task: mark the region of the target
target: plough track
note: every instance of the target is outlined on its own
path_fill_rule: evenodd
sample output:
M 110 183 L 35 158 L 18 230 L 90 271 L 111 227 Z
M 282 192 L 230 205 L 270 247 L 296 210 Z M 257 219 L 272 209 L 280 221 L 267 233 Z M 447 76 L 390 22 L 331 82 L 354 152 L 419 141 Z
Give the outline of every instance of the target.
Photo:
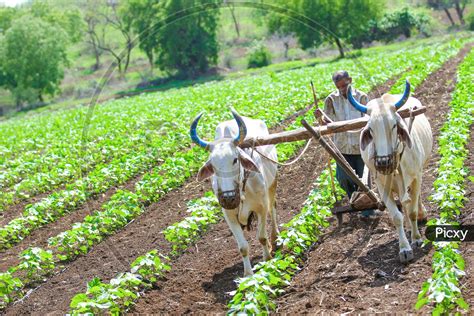
M 201 196 L 210 189 L 207 183 L 197 183 L 195 179 L 191 178 L 181 187 L 168 193 L 158 202 L 147 207 L 147 211 L 120 231 L 97 245 L 86 255 L 66 264 L 67 268 L 61 273 L 54 276 L 44 284 L 40 286 L 27 297 L 6 309 L 6 314 L 28 313 L 39 312 L 35 297 L 46 291 L 44 306 L 51 312 L 67 312 L 70 300 L 75 293 L 85 290 L 86 281 L 98 276 L 104 280 L 108 280 L 115 276 L 117 272 L 128 270 L 131 263 L 137 256 L 157 247 L 162 253 L 168 253 L 170 249 L 169 244 L 160 232 L 171 224 L 180 220 L 187 216 L 186 209 L 186 202 Z M 100 208 L 101 202 L 105 202 L 118 188 L 112 188 L 95 200 L 88 202 L 86 206 L 34 232 L 19 244 L 1 254 L 0 268 L 4 270 L 18 262 L 16 255 L 24 249 L 31 246 L 45 246 L 48 238 L 69 228 L 72 223 L 79 221 L 88 214 L 95 210 Z M 311 108 L 311 104 L 305 108 L 292 115 L 271 129 L 273 133 L 281 131 L 298 116 L 304 114 Z M 142 175 L 138 175 L 119 188 L 132 189 Z M 32 299 L 34 307 L 30 310 L 23 310 Z M 60 297 L 56 295 L 59 291 L 63 293 Z M 57 306 L 55 301 L 61 301 Z M 20 312 L 15 309 L 22 308 Z
M 414 307 L 422 283 L 431 276 L 431 249 L 415 249 L 415 260 L 408 265 L 401 264 L 398 259 L 398 237 L 388 216 L 385 212 L 381 217 L 370 221 L 364 221 L 355 216 L 345 217 L 345 223 L 341 230 L 337 230 L 334 223 L 328 230 L 320 245 L 308 255 L 305 267 L 295 277 L 283 296 L 278 300 L 277 313 L 313 313 L 334 312 L 338 313 L 355 312 L 379 312 L 392 313 L 393 311 L 414 312 Z M 427 200 L 432 190 L 432 185 L 436 177 L 437 164 L 439 160 L 437 139 L 441 127 L 445 121 L 455 83 L 457 67 L 473 46 L 468 44 L 456 56 L 447 62 L 437 71 L 431 74 L 416 90 L 416 95 L 428 109 L 426 114 L 430 120 L 435 141 L 432 157 L 424 173 L 422 189 L 422 197 L 430 217 L 435 216 L 436 206 Z
M 61 314 L 67 311 L 70 300 L 75 293 L 85 291 L 85 282 L 97 276 L 106 281 L 115 276 L 117 272 L 128 270 L 130 262 L 140 255 L 153 248 L 157 248 L 166 253 L 170 248 L 160 232 L 163 228 L 185 217 L 185 201 L 199 197 L 210 188 L 209 184 L 198 184 L 194 181 L 188 181 L 186 185 L 169 193 L 159 202 L 151 205 L 145 215 L 140 217 L 120 232 L 108 238 L 86 255 L 69 264 L 67 270 L 48 281 L 24 300 L 6 310 L 7 314 L 53 313 Z M 136 309 L 142 312 L 175 311 L 173 304 L 158 307 L 156 298 L 163 294 L 162 300 L 168 302 L 167 298 L 174 297 L 183 307 L 182 311 L 225 311 L 228 297 L 224 292 L 234 288 L 233 279 L 241 274 L 242 268 L 240 256 L 228 229 L 225 223 L 221 222 L 214 227 L 197 245 L 195 249 L 185 254 L 173 263 L 173 272 L 167 276 L 168 280 L 160 284 L 166 291 L 155 291 L 145 296 L 144 304 L 150 300 L 155 304 L 144 309 L 142 302 Z M 282 170 L 283 175 L 279 187 L 279 205 L 280 223 L 289 220 L 300 208 L 309 191 L 308 186 L 316 177 L 324 166 L 319 156 L 320 150 L 313 145 L 307 156 L 318 157 L 317 162 L 305 159 L 292 167 L 293 173 Z M 251 245 L 254 261 L 261 259 L 260 245 Z M 176 274 L 186 281 L 178 287 L 172 287 Z M 189 283 L 196 284 L 202 289 L 196 293 L 190 293 Z M 296 184 L 300 179 L 303 170 L 305 182 L 298 188 Z M 206 268 L 207 273 L 192 266 L 198 262 L 198 266 Z M 378 88 L 385 92 L 391 83 Z M 211 297 L 207 292 L 214 292 L 216 297 Z M 229 247 L 221 247 L 224 240 Z M 255 230 L 250 235 L 254 240 Z M 297 196 L 293 196 L 293 190 L 297 192 Z M 196 256 L 204 259 L 199 261 Z M 185 298 L 182 293 L 187 293 Z
M 186 201 L 202 196 L 204 192 L 210 189 L 209 183 L 201 184 L 192 179 L 187 181 L 185 185 L 167 194 L 163 199 L 147 208 L 147 212 L 131 223 L 124 229 L 95 246 L 88 254 L 66 265 L 68 267 L 61 274 L 54 276 L 24 299 L 6 309 L 6 314 L 54 313 L 61 314 L 68 311 L 70 299 L 77 293 L 85 291 L 86 282 L 96 276 L 106 281 L 114 277 L 118 272 L 128 270 L 131 262 L 138 256 L 154 248 L 158 248 L 161 252 L 166 253 L 170 250 L 169 243 L 165 241 L 161 232 L 164 228 L 186 216 Z M 308 187 L 319 174 L 323 166 L 320 153 L 323 149 L 318 149 L 317 161 L 306 162 L 307 167 L 318 168 L 313 177 L 306 177 L 306 181 L 297 190 L 299 199 L 295 199 L 290 192 L 283 196 L 279 188 L 278 206 L 280 214 L 280 222 L 284 222 L 281 214 L 286 210 L 292 210 L 285 222 L 298 212 L 309 191 Z M 279 187 L 297 188 L 294 183 L 302 178 L 298 172 L 306 158 L 292 166 L 295 177 L 287 183 L 280 182 Z M 207 234 L 217 232 L 230 243 L 234 242 L 226 223 L 220 223 Z M 273 128 L 271 132 L 277 132 L 282 130 L 298 116 L 303 114 L 310 108 L 308 107 L 292 115 Z M 386 91 L 398 77 L 398 76 L 373 89 L 371 93 L 379 91 Z M 234 257 L 232 264 L 237 262 L 241 264 L 240 256 L 235 245 L 231 243 L 228 248 Z M 251 250 L 260 257 L 260 246 L 253 244 Z M 314 155 L 315 151 L 314 147 L 307 152 L 306 156 Z M 228 281 L 233 286 L 232 280 L 239 274 L 234 274 Z M 126 183 L 126 187 L 132 187 L 136 181 Z M 46 244 L 46 239 L 36 236 L 41 239 L 40 245 Z M 242 269 L 237 266 L 236 273 L 240 273 Z M 289 179 L 290 173 L 281 177 Z M 60 226 L 53 231 L 61 232 Z M 25 240 L 21 244 L 31 244 Z M 209 272 L 216 272 L 213 267 Z M 250 233 L 252 239 L 255 232 Z M 222 303 L 223 307 L 228 297 Z M 53 235 L 47 232 L 47 236 Z

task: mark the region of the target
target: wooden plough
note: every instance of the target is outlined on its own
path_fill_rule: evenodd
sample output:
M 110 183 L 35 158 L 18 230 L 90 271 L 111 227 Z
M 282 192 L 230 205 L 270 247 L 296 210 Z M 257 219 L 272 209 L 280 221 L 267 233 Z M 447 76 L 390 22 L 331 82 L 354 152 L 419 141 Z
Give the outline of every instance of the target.
M 343 213 L 357 212 L 370 208 L 376 208 L 380 210 L 384 210 L 385 206 L 378 196 L 371 189 L 368 184 L 368 181 L 364 181 L 360 179 L 346 160 L 330 139 L 327 139 L 322 136 L 326 135 L 360 129 L 366 126 L 369 117 L 365 117 L 358 119 L 334 122 L 322 126 L 312 126 L 302 119 L 303 128 L 268 135 L 254 138 L 248 138 L 238 146 L 245 148 L 268 145 L 273 145 L 286 142 L 290 142 L 304 140 L 312 138 L 316 139 L 321 145 L 347 174 L 359 187 L 359 189 L 367 195 L 369 201 L 363 205 L 355 206 L 356 205 L 338 206 L 333 208 L 332 212 L 337 218 L 339 226 L 342 224 L 342 217 Z M 397 112 L 402 118 L 409 118 L 413 119 L 416 116 L 426 112 L 426 107 L 422 107 L 411 109 L 404 109 Z

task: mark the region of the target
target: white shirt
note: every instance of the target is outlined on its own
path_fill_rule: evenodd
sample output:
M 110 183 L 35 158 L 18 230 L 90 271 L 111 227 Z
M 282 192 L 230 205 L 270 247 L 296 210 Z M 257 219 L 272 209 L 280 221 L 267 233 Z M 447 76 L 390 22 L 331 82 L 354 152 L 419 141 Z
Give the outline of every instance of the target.
M 338 121 L 349 120 L 363 117 L 365 115 L 352 106 L 347 99 L 343 97 L 337 89 L 336 91 L 331 93 L 325 100 L 324 112 L 334 121 Z M 333 140 L 338 149 L 344 154 L 360 155 L 360 146 L 359 144 L 360 132 L 342 132 L 333 134 Z M 366 94 L 356 89 L 352 89 L 354 97 L 357 101 L 367 103 L 368 99 Z M 330 101 L 330 100 L 332 101 L 332 106 Z

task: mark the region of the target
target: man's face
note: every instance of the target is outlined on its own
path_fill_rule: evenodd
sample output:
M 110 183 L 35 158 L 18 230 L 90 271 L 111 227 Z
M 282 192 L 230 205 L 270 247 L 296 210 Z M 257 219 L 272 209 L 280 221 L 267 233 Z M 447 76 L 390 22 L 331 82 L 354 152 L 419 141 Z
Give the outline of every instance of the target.
M 350 76 L 349 78 L 345 78 L 338 80 L 335 84 L 340 93 L 346 98 L 347 98 L 347 89 L 348 85 L 352 83 L 352 79 Z

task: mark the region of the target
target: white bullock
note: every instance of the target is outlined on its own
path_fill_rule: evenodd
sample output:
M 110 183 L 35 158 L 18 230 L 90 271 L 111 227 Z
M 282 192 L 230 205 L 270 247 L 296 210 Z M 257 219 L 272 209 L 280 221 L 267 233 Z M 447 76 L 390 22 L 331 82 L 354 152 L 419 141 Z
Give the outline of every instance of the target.
M 277 182 L 276 176 L 277 170 L 276 164 L 262 157 L 256 153 L 252 154 L 252 149 L 242 149 L 237 146 L 243 141 L 246 136 L 255 137 L 269 134 L 266 124 L 262 121 L 240 116 L 232 109 L 234 119 L 220 123 L 216 130 L 215 139 L 211 144 L 199 138 L 196 131 L 197 126 L 202 113 L 195 118 L 190 129 L 191 138 L 198 145 L 210 151 L 209 159 L 198 173 L 198 179 L 202 180 L 212 176 L 212 187 L 223 209 L 224 217 L 236 240 L 243 259 L 245 277 L 253 273 L 249 257 L 249 247 L 244 235 L 242 228 L 248 225 L 249 217 L 252 211 L 257 215 L 258 223 L 257 236 L 263 247 L 263 254 L 265 261 L 271 258 L 272 243 L 276 240 L 278 233 L 275 198 Z M 275 146 L 259 146 L 259 151 L 264 155 L 274 160 L 278 159 Z M 266 228 L 267 215 L 271 215 L 271 242 L 267 239 Z
M 428 120 L 424 114 L 416 116 L 410 132 L 407 127 L 409 119 L 403 120 L 397 112 L 401 108 L 422 106 L 419 100 L 410 96 L 410 85 L 407 80 L 403 95 L 395 95 L 385 94 L 380 98 L 372 100 L 365 106 L 356 101 L 353 97 L 349 86 L 348 96 L 349 102 L 358 110 L 370 116 L 368 123 L 361 133 L 360 140 L 361 155 L 365 163 L 375 176 L 375 182 L 385 204 L 396 227 L 399 237 L 399 253 L 401 262 L 406 262 L 413 259 L 413 250 L 407 239 L 404 229 L 403 213 L 398 212 L 393 193 L 398 194 L 403 210 L 407 211 L 410 221 L 412 246 L 416 247 L 422 245 L 422 239 L 418 227 L 417 219 L 426 217 L 426 212 L 420 196 L 423 170 L 430 156 L 433 142 L 431 127 Z

